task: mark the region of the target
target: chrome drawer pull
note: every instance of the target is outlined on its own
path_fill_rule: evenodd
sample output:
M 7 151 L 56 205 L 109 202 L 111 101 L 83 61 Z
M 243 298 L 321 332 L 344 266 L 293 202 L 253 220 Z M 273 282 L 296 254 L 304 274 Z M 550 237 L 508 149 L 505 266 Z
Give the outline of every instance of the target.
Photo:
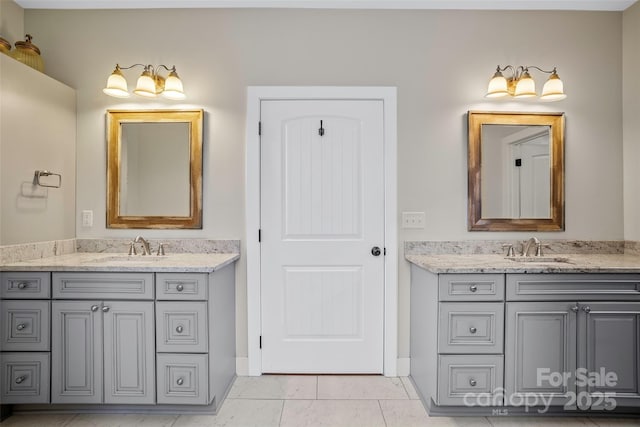
M 183 385 L 184 381 L 183 378 L 178 378 L 176 382 L 179 386 Z
M 477 381 L 474 379 L 472 378 L 469 380 L 469 384 L 473 387 L 475 387 L 477 385 Z
M 176 328 L 176 332 L 178 333 L 182 333 L 184 329 L 182 325 L 178 325 Z
M 469 331 L 471 332 L 469 333 L 475 334 L 477 332 L 477 328 L 476 328 L 472 326 L 473 327 L 470 327 Z
M 28 282 L 20 282 L 17 287 L 20 289 L 24 289 L 28 287 Z
M 15 379 L 15 383 L 18 384 L 20 384 L 26 380 L 26 377 L 24 376 L 20 376 Z
M 99 307 L 98 305 L 92 305 L 91 307 L 91 311 L 94 312 L 98 311 Z
M 475 293 L 476 292 L 478 288 L 476 287 L 478 286 L 474 284 L 470 286 L 469 289 L 470 291 Z
M 176 290 L 179 292 L 181 292 L 185 289 L 184 288 L 183 284 L 179 284 L 176 286 Z
M 25 329 L 27 325 L 23 323 L 21 323 L 16 326 L 16 328 L 19 332 L 20 331 Z
M 110 309 L 110 307 L 108 306 L 103 306 L 102 308 L 102 312 L 106 312 L 105 313 L 109 311 Z

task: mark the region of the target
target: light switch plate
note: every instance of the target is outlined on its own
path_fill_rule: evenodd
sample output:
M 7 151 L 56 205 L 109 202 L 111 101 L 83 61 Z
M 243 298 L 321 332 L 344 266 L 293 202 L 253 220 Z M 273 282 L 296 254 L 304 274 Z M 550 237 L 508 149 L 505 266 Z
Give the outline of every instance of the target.
M 425 229 L 425 223 L 426 217 L 425 212 L 402 212 L 402 228 L 409 229 Z
M 85 227 L 92 227 L 93 225 L 93 211 L 91 210 L 83 210 L 82 213 L 82 226 Z

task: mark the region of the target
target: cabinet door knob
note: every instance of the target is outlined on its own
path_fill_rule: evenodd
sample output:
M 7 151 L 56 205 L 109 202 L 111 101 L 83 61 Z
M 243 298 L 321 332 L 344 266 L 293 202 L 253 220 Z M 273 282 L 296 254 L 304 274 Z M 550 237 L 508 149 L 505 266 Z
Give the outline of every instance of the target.
M 178 378 L 176 382 L 178 386 L 179 385 L 183 385 L 184 381 L 184 379 L 182 378 Z
M 575 313 L 577 313 L 579 310 L 579 306 L 576 304 L 575 306 L 571 307 L 571 311 Z
M 26 282 L 21 282 L 16 286 L 20 289 L 26 289 L 24 288 L 28 287 L 28 283 Z
M 109 311 L 110 309 L 110 307 L 108 306 L 103 306 L 102 308 L 102 312 L 106 312 L 105 313 Z
M 585 313 L 590 313 L 591 309 L 590 306 L 585 306 L 584 305 L 583 310 Z
M 26 380 L 26 377 L 24 376 L 20 376 L 15 379 L 15 383 L 18 384 L 20 384 Z
M 475 387 L 477 385 L 477 381 L 473 378 L 472 377 L 469 381 L 469 384 L 473 387 Z
M 176 328 L 176 332 L 178 333 L 182 333 L 184 329 L 182 325 L 178 325 Z
M 23 323 L 19 323 L 21 324 L 16 325 L 16 329 L 19 331 L 20 331 L 25 329 L 27 325 Z
M 475 334 L 477 332 L 477 328 L 472 326 L 472 327 L 469 328 L 470 333 Z
M 473 284 L 469 287 L 469 290 L 472 292 L 476 292 L 478 288 L 477 289 L 477 285 Z
M 94 312 L 98 311 L 99 307 L 98 305 L 92 305 L 91 307 L 91 311 Z
M 179 284 L 176 286 L 176 290 L 179 292 L 181 292 L 185 289 L 184 288 L 183 284 Z

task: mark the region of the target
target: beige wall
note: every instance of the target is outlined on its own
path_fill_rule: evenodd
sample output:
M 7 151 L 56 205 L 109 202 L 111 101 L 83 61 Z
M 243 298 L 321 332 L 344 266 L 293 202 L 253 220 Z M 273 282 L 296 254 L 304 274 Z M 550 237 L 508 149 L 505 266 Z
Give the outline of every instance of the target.
M 24 10 L 12 0 L 0 0 L 0 36 L 9 42 L 13 47 L 16 40 L 24 40 L 25 33 L 24 30 Z M 34 42 L 37 46 L 37 40 L 34 39 Z
M 624 232 L 626 240 L 640 241 L 640 105 L 640 48 L 640 2 L 623 12 L 623 113 L 624 179 Z
M 540 238 L 623 239 L 621 67 L 622 63 L 621 12 L 380 11 L 350 10 L 208 10 L 47 11 L 27 10 L 24 25 L 39 41 L 50 74 L 78 90 L 78 169 L 77 210 L 93 209 L 96 225 L 91 229 L 77 228 L 78 237 L 132 237 L 134 232 L 105 229 L 105 144 L 104 113 L 107 108 L 166 108 L 174 106 L 204 108 L 206 112 L 204 164 L 204 228 L 200 231 L 147 231 L 146 237 L 180 237 L 237 238 L 244 240 L 244 138 L 246 91 L 247 85 L 377 85 L 398 86 L 398 211 L 426 211 L 427 227 L 423 230 L 400 230 L 399 240 L 428 240 L 526 238 L 532 233 L 471 233 L 466 231 L 466 111 L 481 110 L 565 111 L 566 115 L 566 232 L 537 234 Z M 138 62 L 176 64 L 188 95 L 188 103 L 149 102 L 134 98 L 127 102 L 104 96 L 100 91 L 115 63 L 128 64 Z M 488 102 L 482 97 L 497 63 L 557 66 L 569 97 L 560 103 L 517 102 Z M 400 254 L 399 295 L 399 356 L 409 356 L 409 267 Z M 238 356 L 246 356 L 246 278 L 244 256 L 239 264 L 237 296 Z M 534 73 L 534 77 L 541 86 L 545 77 Z M 131 85 L 137 73 L 127 73 Z

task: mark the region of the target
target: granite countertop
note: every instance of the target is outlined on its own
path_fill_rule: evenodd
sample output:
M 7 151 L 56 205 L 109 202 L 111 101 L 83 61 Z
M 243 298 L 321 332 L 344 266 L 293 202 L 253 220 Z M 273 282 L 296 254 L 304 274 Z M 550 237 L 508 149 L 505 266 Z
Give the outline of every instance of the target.
M 513 261 L 502 255 L 487 254 L 481 255 L 442 254 L 438 255 L 406 255 L 406 259 L 417 266 L 434 273 L 640 273 L 640 256 L 627 254 L 555 254 L 543 257 L 549 260 L 556 258 L 564 259 L 566 262 L 524 262 L 519 260 Z
M 154 272 L 213 272 L 239 259 L 239 253 L 181 253 L 162 256 L 150 255 L 145 256 L 139 255 L 129 256 L 125 254 L 111 253 L 86 253 L 82 252 L 4 264 L 0 266 L 0 271 L 108 271 L 112 272 L 123 271 Z

